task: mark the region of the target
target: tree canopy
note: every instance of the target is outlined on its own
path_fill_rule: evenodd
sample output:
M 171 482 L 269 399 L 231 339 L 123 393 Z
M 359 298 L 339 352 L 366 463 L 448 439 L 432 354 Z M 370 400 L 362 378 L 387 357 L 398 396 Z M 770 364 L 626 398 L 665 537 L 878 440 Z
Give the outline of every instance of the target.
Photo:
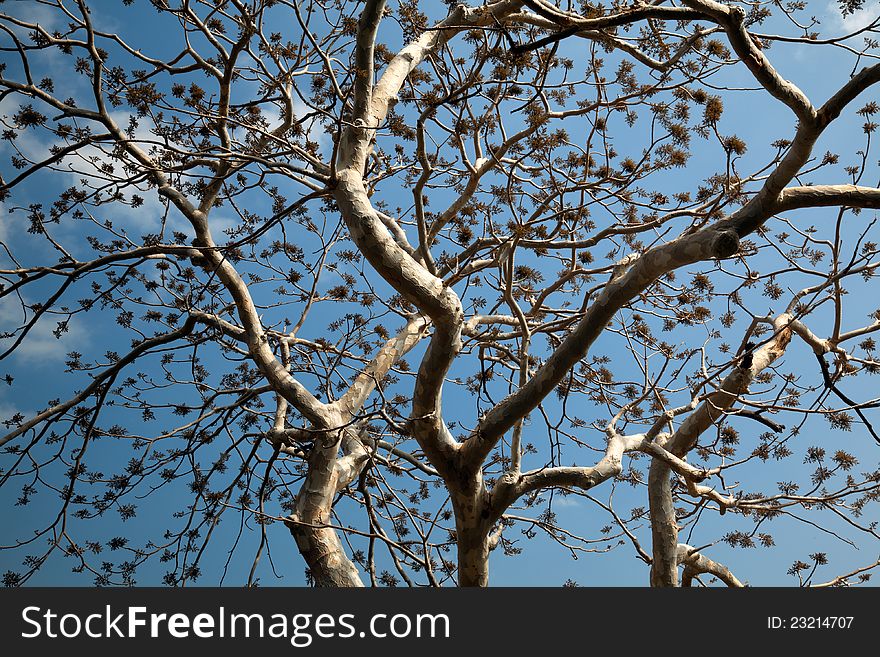
M 872 3 L 684 0 L 421 2 L 410 0 L 124 0 L 119 6 L 83 0 L 37 0 L 0 5 L 0 357 L 4 376 L 0 476 L 4 525 L 0 556 L 6 586 L 73 569 L 82 584 L 270 584 L 287 575 L 320 586 L 487 585 L 495 567 L 553 573 L 553 585 L 592 580 L 556 564 L 559 556 L 585 557 L 585 569 L 609 569 L 603 582 L 659 586 L 781 583 L 838 586 L 866 583 L 877 566 L 880 428 L 876 424 L 878 228 L 877 85 L 880 80 L 880 13 Z M 536 582 L 505 570 L 504 583 Z

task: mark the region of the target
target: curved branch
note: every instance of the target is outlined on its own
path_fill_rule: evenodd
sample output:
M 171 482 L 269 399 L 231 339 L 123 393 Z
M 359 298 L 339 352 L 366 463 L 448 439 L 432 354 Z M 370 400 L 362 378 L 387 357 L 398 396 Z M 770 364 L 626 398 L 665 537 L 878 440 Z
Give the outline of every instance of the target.
M 791 315 L 783 313 L 773 321 L 774 335 L 767 343 L 753 352 L 750 367 L 743 367 L 744 361 L 725 377 L 716 391 L 708 395 L 703 403 L 689 416 L 663 445 L 664 449 L 681 458 L 695 446 L 700 436 L 720 419 L 744 392 L 757 374 L 768 367 L 783 354 L 791 339 L 792 331 L 790 327 Z M 651 463 L 648 480 L 648 489 L 653 545 L 653 561 L 651 569 L 651 586 L 673 587 L 678 585 L 678 527 L 670 480 L 671 468 L 667 463 L 655 458 Z
M 168 333 L 145 340 L 133 349 L 125 356 L 94 378 L 92 383 L 70 399 L 45 410 L 21 425 L 0 439 L 0 447 L 41 423 L 51 418 L 61 414 L 72 408 L 97 391 L 104 382 L 116 376 L 122 369 L 153 348 L 183 338 L 191 333 L 196 323 L 195 318 L 188 318 L 181 327 Z
M 706 557 L 687 544 L 679 544 L 677 548 L 678 562 L 684 566 L 682 578 L 682 587 L 690 587 L 694 577 L 700 574 L 708 573 L 718 578 L 729 587 L 736 588 L 746 587 L 727 567 Z

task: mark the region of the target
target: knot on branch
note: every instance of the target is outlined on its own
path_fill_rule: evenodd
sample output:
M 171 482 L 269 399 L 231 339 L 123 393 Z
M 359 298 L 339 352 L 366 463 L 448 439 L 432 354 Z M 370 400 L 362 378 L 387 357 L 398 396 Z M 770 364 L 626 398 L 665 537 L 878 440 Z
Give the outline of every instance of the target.
M 743 8 L 739 6 L 734 5 L 734 6 L 729 7 L 729 14 L 730 18 L 734 24 L 738 25 L 743 23 L 745 19 L 745 12 Z
M 506 487 L 512 487 L 518 484 L 522 478 L 522 474 L 508 471 L 501 476 L 498 481 L 498 485 Z
M 718 259 L 728 258 L 736 254 L 739 250 L 740 240 L 736 232 L 732 230 L 726 230 L 717 234 L 714 240 L 712 247 L 713 255 Z
M 698 483 L 706 480 L 710 475 L 709 471 L 705 468 L 702 468 L 692 476 L 692 480 L 696 483 Z
M 362 118 L 356 118 L 350 125 L 350 131 L 354 138 L 357 140 L 363 139 L 368 133 L 369 124 Z

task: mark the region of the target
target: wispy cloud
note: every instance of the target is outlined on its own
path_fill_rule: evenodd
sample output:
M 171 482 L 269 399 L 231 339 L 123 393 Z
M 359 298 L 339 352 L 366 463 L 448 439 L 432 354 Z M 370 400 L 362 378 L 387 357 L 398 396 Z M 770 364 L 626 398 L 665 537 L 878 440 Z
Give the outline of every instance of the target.
M 48 31 L 51 32 L 63 26 L 65 16 L 62 12 L 55 10 L 48 6 L 37 2 L 11 2 L 4 7 L 10 16 L 29 23 L 36 23 Z M 21 31 L 21 33 L 26 33 L 25 29 L 15 26 L 11 26 L 11 29 Z
M 164 204 L 155 190 L 141 191 L 129 186 L 122 194 L 129 202 L 135 193 L 144 200 L 140 207 L 127 209 L 118 204 L 98 211 L 97 215 L 106 214 L 112 215 L 114 225 L 125 230 L 136 240 L 144 233 L 158 232 L 165 209 Z M 57 173 L 49 178 L 57 186 L 80 187 L 83 179 L 88 180 L 97 185 L 107 184 L 108 175 L 99 167 L 112 160 L 98 145 L 88 145 L 65 157 L 54 165 Z M 20 153 L 33 162 L 39 162 L 50 156 L 52 147 L 57 145 L 56 139 L 49 133 L 28 130 L 19 132 L 14 144 Z M 66 237 L 80 237 L 83 229 L 78 223 L 65 221 L 55 229 L 56 233 Z M 0 115 L 10 116 L 18 109 L 18 102 L 6 98 L 0 105 Z M 152 142 L 158 138 L 150 129 L 140 128 L 135 134 L 135 139 Z M 128 125 L 129 113 L 115 112 L 110 115 L 123 128 Z M 14 154 L 12 146 L 6 142 L 0 142 L 0 154 Z M 177 222 L 169 228 L 189 233 L 188 226 Z
M 9 225 L 9 218 L 4 203 L 0 201 L 0 242 L 6 243 L 8 244 L 10 236 Z M 4 257 L 0 254 L 0 258 Z
M 555 496 L 553 500 L 553 505 L 557 507 L 566 508 L 572 508 L 582 506 L 581 500 L 575 496 Z
M 44 314 L 15 350 L 11 356 L 20 367 L 22 363 L 43 365 L 60 363 L 71 350 L 80 350 L 90 342 L 90 335 L 81 325 L 76 318 L 71 319 L 67 325 L 67 331 L 56 336 L 54 332 L 58 327 L 58 321 L 63 321 L 66 317 Z M 31 318 L 30 314 L 26 317 L 17 299 L 6 297 L 0 300 L 0 332 L 5 333 L 14 331 Z M 0 350 L 4 351 L 13 345 L 19 334 L 0 340 Z
M 12 403 L 5 402 L 0 399 L 0 435 L 4 434 L 9 430 L 2 422 L 10 421 L 18 415 L 28 418 L 35 414 L 32 411 L 23 409 Z
M 834 32 L 840 34 L 848 34 L 862 29 L 868 26 L 873 22 L 880 18 L 880 9 L 874 0 L 867 0 L 865 7 L 844 17 L 837 1 L 834 0 L 827 3 L 826 14 L 830 19 L 829 24 Z

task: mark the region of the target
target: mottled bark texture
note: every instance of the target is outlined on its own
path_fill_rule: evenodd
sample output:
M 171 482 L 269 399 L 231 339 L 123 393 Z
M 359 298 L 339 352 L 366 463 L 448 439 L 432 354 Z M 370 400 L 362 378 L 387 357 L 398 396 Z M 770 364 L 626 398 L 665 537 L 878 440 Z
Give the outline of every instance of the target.
M 487 494 L 480 475 L 467 482 L 461 482 L 452 493 L 451 498 L 455 514 L 458 557 L 458 585 L 464 587 L 483 587 L 489 584 L 489 532 L 492 526 L 488 517 Z
M 358 570 L 347 556 L 336 530 L 331 527 L 334 497 L 338 489 L 339 470 L 337 456 L 341 430 L 326 434 L 319 434 L 309 458 L 307 477 L 296 499 L 296 508 L 288 522 L 288 526 L 307 565 L 314 585 L 322 587 L 359 587 L 363 586 Z

